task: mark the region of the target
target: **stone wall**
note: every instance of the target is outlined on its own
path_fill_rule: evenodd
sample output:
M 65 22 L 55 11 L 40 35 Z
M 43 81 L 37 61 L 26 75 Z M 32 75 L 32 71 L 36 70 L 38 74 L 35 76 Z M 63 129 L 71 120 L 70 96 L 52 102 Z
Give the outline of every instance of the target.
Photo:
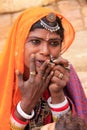
M 0 0 L 0 51 L 2 51 L 2 49 L 5 43 L 6 38 L 11 26 L 13 23 L 15 19 L 24 9 L 35 6 L 46 6 L 51 4 L 55 1 L 53 0 L 20 0 L 22 1 L 18 0 Z
M 46 6 L 44 5 L 52 4 L 53 1 L 54 3 L 54 0 L 20 0 L 22 1 L 18 0 L 0 0 L 0 13 L 10 13 L 20 11 L 33 6 Z
M 21 2 L 18 0 L 0 0 L 0 50 L 1 52 L 5 42 L 5 40 L 7 36 L 8 32 L 16 17 L 25 9 L 29 7 L 36 6 L 46 6 L 50 8 L 52 8 L 58 11 L 64 15 L 73 25 L 76 31 L 83 30 L 83 29 L 87 29 L 87 5 L 85 4 L 85 0 L 83 0 L 83 3 L 82 0 L 72 0 L 74 1 L 68 0 L 21 0 Z

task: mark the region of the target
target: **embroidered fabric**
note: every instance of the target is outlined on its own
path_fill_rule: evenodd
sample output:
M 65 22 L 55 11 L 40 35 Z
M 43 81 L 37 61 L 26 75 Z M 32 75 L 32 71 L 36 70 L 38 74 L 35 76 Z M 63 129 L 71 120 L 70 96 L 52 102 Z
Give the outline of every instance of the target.
M 49 118 L 49 124 L 51 122 L 52 118 L 52 114 L 49 107 L 47 102 L 44 98 L 40 98 L 40 99 L 36 106 L 34 110 L 35 112 L 35 117 L 34 115 L 33 119 L 30 120 L 29 125 L 28 127 L 27 125 L 28 129 L 27 128 L 24 130 L 29 130 L 36 127 L 40 127 L 46 124 L 46 119 Z

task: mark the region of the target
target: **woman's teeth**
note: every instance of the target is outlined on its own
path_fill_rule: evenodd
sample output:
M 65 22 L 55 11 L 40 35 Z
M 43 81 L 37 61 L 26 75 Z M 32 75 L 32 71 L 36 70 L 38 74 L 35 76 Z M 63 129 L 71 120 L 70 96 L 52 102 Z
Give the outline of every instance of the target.
M 45 61 L 39 60 L 40 64 L 43 64 L 44 62 Z

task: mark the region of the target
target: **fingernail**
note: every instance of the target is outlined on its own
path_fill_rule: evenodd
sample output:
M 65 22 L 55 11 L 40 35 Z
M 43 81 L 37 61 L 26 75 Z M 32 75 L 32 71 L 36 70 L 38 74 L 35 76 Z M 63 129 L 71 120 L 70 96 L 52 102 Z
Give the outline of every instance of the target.
M 55 74 L 54 73 L 54 71 L 51 71 L 51 75 Z

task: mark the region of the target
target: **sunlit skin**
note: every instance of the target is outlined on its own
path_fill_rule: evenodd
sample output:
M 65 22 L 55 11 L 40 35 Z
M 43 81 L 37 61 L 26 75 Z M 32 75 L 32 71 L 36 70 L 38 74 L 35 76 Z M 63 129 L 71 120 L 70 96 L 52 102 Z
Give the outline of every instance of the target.
M 62 45 L 60 35 L 56 34 L 58 33 L 47 31 L 49 30 L 41 29 L 35 29 L 35 30 L 30 32 L 29 35 L 26 40 L 24 50 L 25 50 L 24 57 L 24 62 L 25 66 L 24 67 L 24 75 L 20 74 L 19 72 L 18 77 L 18 84 L 20 91 L 22 99 L 21 102 L 21 107 L 26 113 L 30 114 L 32 110 L 35 106 L 39 99 L 43 94 L 47 88 L 49 89 L 53 104 L 56 104 L 64 101 L 65 97 L 64 94 L 63 89 L 66 85 L 69 80 L 69 71 L 66 70 L 64 66 L 66 66 L 68 65 L 68 61 L 66 59 L 62 58 L 60 54 Z M 15 114 L 19 119 L 24 120 L 23 117 L 20 116 L 16 110 L 15 113 Z M 54 59 L 54 63 L 52 63 L 50 62 L 50 58 L 51 54 L 55 60 Z M 58 78 L 58 77 L 61 72 L 63 74 L 63 78 L 62 79 Z M 34 75 L 30 74 L 30 72 L 36 72 L 36 74 Z M 61 65 L 62 63 L 62 67 Z
M 49 60 L 50 60 L 50 55 L 52 55 L 55 59 L 60 55 L 61 45 L 62 44 L 61 41 L 60 36 L 58 34 L 54 33 L 52 33 L 44 29 L 35 29 L 35 30 L 30 32 L 29 37 L 28 36 L 27 40 L 25 44 L 25 65 L 28 69 L 27 71 L 28 73 L 30 62 L 30 57 L 32 53 L 35 54 L 35 58 L 36 62 L 35 61 L 36 66 L 36 70 L 38 73 L 38 70 L 43 63 L 44 61 Z

